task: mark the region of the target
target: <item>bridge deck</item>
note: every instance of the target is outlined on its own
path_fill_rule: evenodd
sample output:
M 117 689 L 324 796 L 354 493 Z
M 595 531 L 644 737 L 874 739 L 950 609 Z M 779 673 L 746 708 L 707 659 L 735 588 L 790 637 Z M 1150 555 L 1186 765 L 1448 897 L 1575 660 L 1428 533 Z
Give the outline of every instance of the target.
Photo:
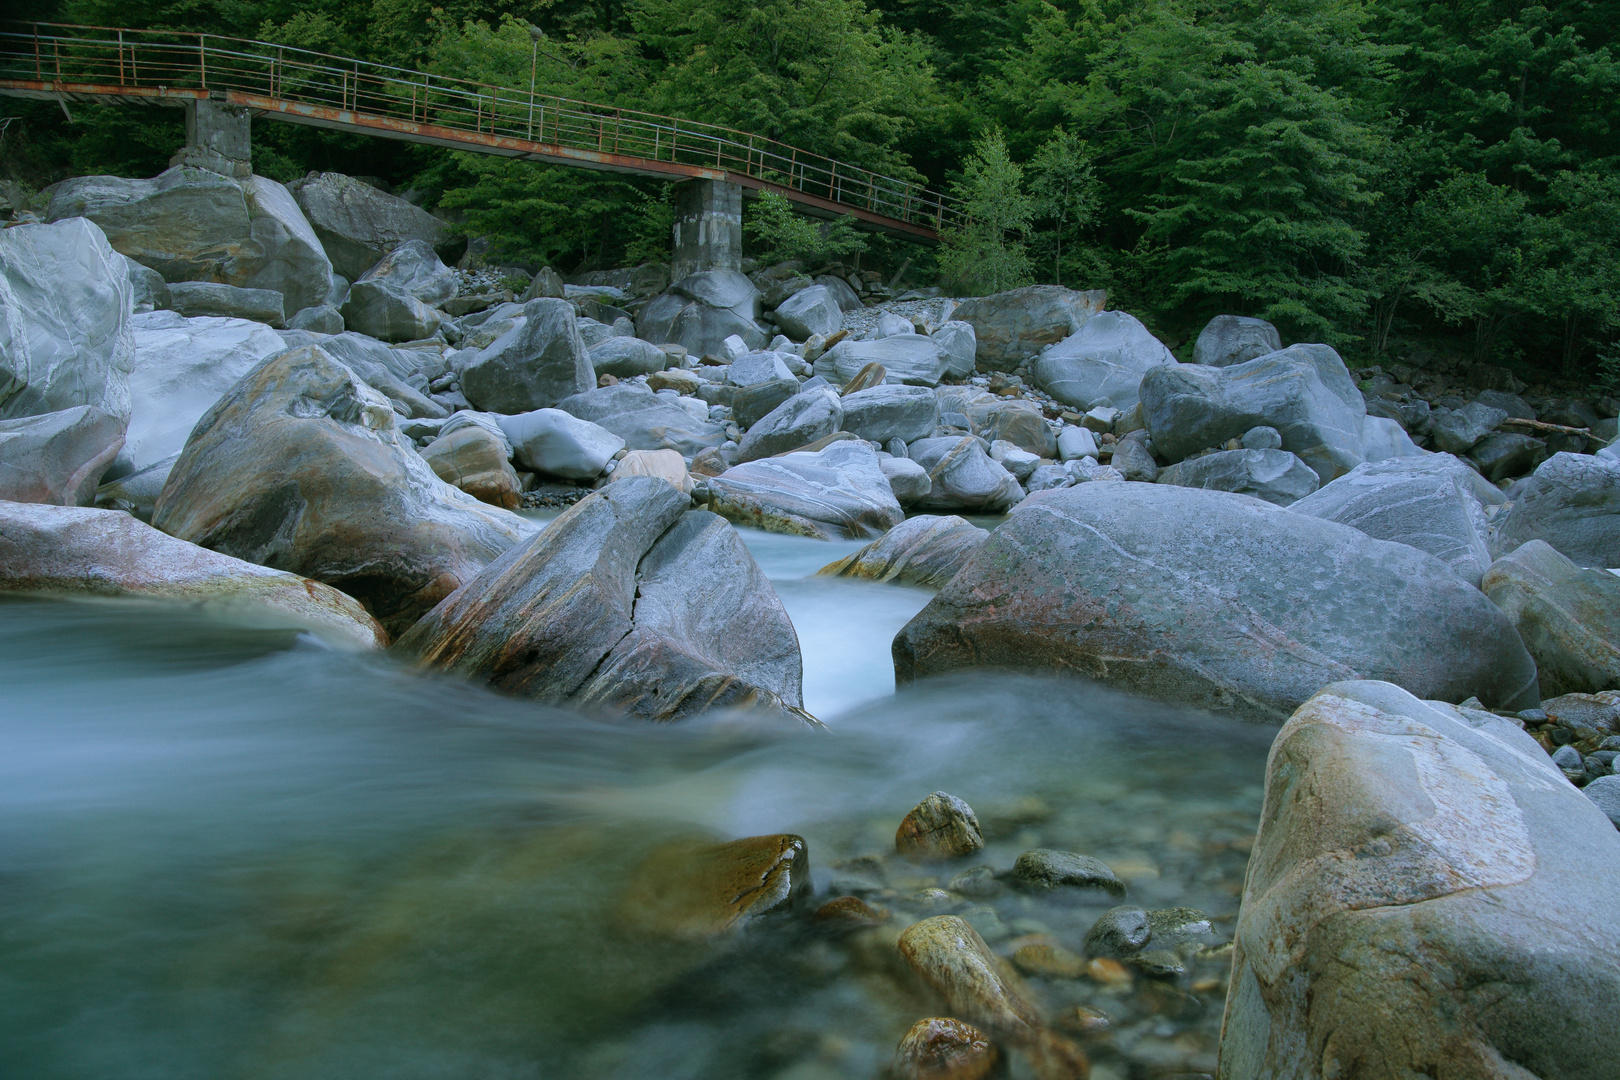
M 865 227 L 926 243 L 937 241 L 939 230 L 960 221 L 960 210 L 942 193 L 760 137 L 722 127 L 402 69 L 268 43 L 206 35 L 49 24 L 9 24 L 0 31 L 0 94 L 62 101 L 177 105 L 200 98 L 243 108 L 270 119 L 522 159 L 665 179 L 714 179 L 781 194 L 817 216 L 852 215 Z

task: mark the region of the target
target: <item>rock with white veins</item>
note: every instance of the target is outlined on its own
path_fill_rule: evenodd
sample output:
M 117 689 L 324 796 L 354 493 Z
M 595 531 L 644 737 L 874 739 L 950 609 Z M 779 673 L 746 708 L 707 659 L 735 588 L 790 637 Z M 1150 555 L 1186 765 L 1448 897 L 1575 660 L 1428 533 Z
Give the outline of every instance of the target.
M 1620 997 L 1620 908 L 1613 903 L 1612 883 L 1620 878 L 1620 833 L 1516 724 L 1493 715 L 1419 699 L 1387 683 L 1362 681 L 1331 684 L 1303 704 L 1278 734 L 1268 761 L 1265 803 L 1240 909 L 1219 1059 L 1220 1078 L 1352 1076 L 1380 1080 L 1425 1076 L 1443 1080 L 1610 1077 L 1620 1056 L 1620 1028 L 1612 1019 Z
M 716 512 L 738 524 L 821 539 L 866 539 L 880 536 L 904 520 L 904 514 L 870 444 L 853 440 L 833 443 L 818 451 L 800 451 L 739 464 L 708 480 L 697 494 Z
M 919 515 L 906 520 L 860 551 L 822 567 L 817 575 L 849 577 L 936 589 L 942 587 L 983 544 L 991 534 L 960 517 Z
M 117 597 L 182 603 L 264 626 L 307 628 L 335 643 L 376 649 L 387 643 L 382 629 L 357 601 L 337 590 L 296 575 L 242 561 L 169 536 L 121 512 L 0 502 L 0 589 L 14 593 L 34 593 L 72 598 Z

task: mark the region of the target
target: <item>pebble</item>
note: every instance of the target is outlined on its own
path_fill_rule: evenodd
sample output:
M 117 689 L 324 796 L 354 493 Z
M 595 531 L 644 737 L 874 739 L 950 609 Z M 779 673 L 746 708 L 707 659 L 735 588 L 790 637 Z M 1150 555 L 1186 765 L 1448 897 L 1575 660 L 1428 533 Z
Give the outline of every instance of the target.
M 1101 1011 L 1086 1005 L 1077 1005 L 1068 1008 L 1059 1013 L 1056 1019 L 1056 1025 L 1067 1031 L 1083 1035 L 1097 1034 L 1108 1029 L 1111 1024 L 1111 1019 Z
M 910 897 L 911 902 L 925 909 L 949 907 L 956 903 L 956 898 L 948 891 L 934 887 L 929 887 L 918 891 Z
M 944 915 L 925 919 L 909 927 L 899 938 L 897 948 L 913 970 L 946 999 L 952 1012 L 1001 1036 L 1027 1040 L 1040 1025 L 1039 1013 L 1004 980 L 997 959 L 973 927 L 957 916 Z
M 897 831 L 895 840 L 896 850 L 903 854 L 933 858 L 953 858 L 968 855 L 983 849 L 984 843 L 977 816 L 966 802 L 948 793 L 936 791 L 921 801 L 905 818 Z
M 1129 970 L 1117 960 L 1110 958 L 1095 958 L 1086 964 L 1086 975 L 1095 982 L 1108 986 L 1116 986 L 1129 985 L 1132 981 L 1132 976 Z
M 1076 979 L 1085 974 L 1087 964 L 1084 958 L 1058 945 L 1048 944 L 1031 944 L 1020 947 L 1013 953 L 1012 960 L 1019 970 L 1029 975 L 1052 978 Z
M 1100 888 L 1119 898 L 1125 895 L 1125 886 L 1107 865 L 1090 856 L 1070 852 L 1047 849 L 1035 849 L 1018 856 L 1012 872 L 1013 877 L 1027 887 L 1038 889 L 1055 889 L 1061 887 L 1088 888 Z
M 980 1080 L 995 1068 L 999 1056 L 995 1047 L 984 1033 L 971 1025 L 950 1017 L 935 1017 L 920 1020 L 909 1029 L 896 1049 L 890 1068 L 890 1076 L 896 1080 Z
M 1178 976 L 1186 973 L 1186 966 L 1177 952 L 1171 949 L 1150 949 L 1134 955 L 1130 961 L 1147 975 L 1158 977 Z
M 836 898 L 823 905 L 815 912 L 814 919 L 818 922 L 835 926 L 854 928 L 880 925 L 889 918 L 888 909 L 875 908 L 856 896 L 848 895 Z
M 988 899 L 998 895 L 1004 890 L 1004 886 L 998 879 L 992 867 L 980 865 L 970 868 L 954 876 L 946 885 L 949 890 L 973 899 Z
M 1126 958 L 1142 950 L 1153 936 L 1148 911 L 1132 906 L 1117 906 L 1104 913 L 1092 926 L 1085 937 L 1084 947 L 1087 954 L 1096 957 Z

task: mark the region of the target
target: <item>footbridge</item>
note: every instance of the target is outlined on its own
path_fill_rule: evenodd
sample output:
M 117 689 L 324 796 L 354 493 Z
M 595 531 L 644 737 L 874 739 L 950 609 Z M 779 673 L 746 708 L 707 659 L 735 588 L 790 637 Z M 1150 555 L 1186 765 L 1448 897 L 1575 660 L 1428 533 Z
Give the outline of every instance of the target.
M 248 119 L 263 118 L 520 159 L 692 183 L 684 186 L 677 209 L 676 262 L 694 268 L 730 263 L 739 258 L 742 191 L 777 192 L 814 216 L 852 215 L 862 227 L 929 244 L 963 217 L 960 207 L 940 192 L 762 137 L 711 124 L 449 77 L 265 42 L 204 34 L 45 23 L 0 23 L 0 94 L 57 101 L 184 106 L 187 110 L 187 150 L 176 157 L 226 172 L 249 169 Z

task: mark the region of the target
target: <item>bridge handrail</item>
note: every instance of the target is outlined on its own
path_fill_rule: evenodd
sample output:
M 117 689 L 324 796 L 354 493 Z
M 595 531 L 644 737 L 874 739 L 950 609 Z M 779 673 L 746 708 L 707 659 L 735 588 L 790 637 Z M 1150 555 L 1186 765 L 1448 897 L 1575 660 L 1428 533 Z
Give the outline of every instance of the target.
M 948 196 L 920 185 L 727 127 L 350 58 L 275 43 L 201 33 L 10 21 L 0 24 L 0 79 L 43 83 L 230 92 L 372 116 L 391 124 L 422 125 L 568 148 L 578 154 L 634 158 L 721 170 L 935 231 L 960 223 L 963 214 Z

